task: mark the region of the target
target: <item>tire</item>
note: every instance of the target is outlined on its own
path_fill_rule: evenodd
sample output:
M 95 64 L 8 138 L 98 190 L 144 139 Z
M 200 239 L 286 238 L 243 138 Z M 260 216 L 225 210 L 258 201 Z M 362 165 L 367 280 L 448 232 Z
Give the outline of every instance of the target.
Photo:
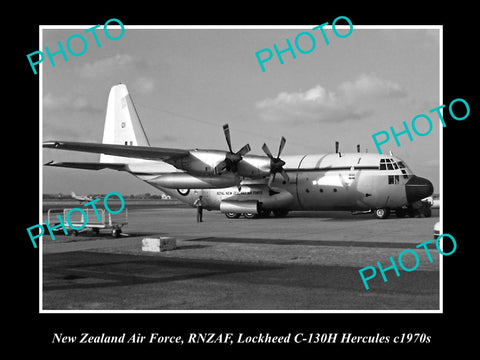
M 243 214 L 246 219 L 255 219 L 259 216 L 257 214 L 251 213 L 245 213 Z
M 261 210 L 258 215 L 260 216 L 258 217 L 264 218 L 268 218 L 270 216 L 271 212 L 271 210 Z
M 122 233 L 121 229 L 114 229 L 112 232 L 112 236 L 116 238 L 119 238 L 121 233 Z
M 238 213 L 229 212 L 225 213 L 225 216 L 229 219 L 237 219 L 239 218 L 241 214 L 239 213 Z
M 394 211 L 396 212 L 396 216 L 399 218 L 405 218 L 405 217 L 407 214 L 407 210 L 403 208 L 398 208 Z
M 276 209 L 278 210 L 273 210 L 274 216 L 276 217 L 283 218 L 281 217 L 286 217 L 288 213 L 288 210 L 282 209 Z
M 377 208 L 379 209 L 375 209 L 374 213 L 377 218 L 382 219 L 386 219 L 389 217 L 390 213 L 390 209 L 388 208 Z
M 418 210 L 416 209 L 412 209 L 414 208 L 410 207 L 407 209 L 407 213 L 409 217 L 414 218 L 419 215 Z
M 427 218 L 431 217 L 432 213 L 431 208 L 427 207 L 429 208 L 425 208 L 423 211 L 423 215 Z

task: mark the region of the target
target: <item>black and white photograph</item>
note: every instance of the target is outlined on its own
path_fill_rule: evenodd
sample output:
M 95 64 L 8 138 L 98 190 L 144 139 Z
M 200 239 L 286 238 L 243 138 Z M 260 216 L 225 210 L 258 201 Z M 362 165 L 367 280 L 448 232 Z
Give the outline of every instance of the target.
M 43 215 L 49 224 L 59 224 L 53 233 L 43 236 L 42 310 L 275 311 L 406 311 L 440 311 L 441 258 L 434 242 L 416 247 L 432 238 L 441 225 L 440 119 L 429 111 L 443 105 L 441 95 L 441 26 L 354 27 L 348 17 L 338 17 L 331 26 L 214 27 L 132 27 L 112 22 L 105 30 L 95 28 L 101 47 L 97 47 L 85 28 L 43 28 L 44 47 L 62 38 L 78 54 L 85 44 L 75 37 L 80 33 L 91 43 L 83 55 L 64 61 L 60 55 L 53 56 L 55 67 L 43 61 L 42 112 L 43 165 L 42 169 Z M 103 208 L 105 204 L 119 211 L 113 215 Z

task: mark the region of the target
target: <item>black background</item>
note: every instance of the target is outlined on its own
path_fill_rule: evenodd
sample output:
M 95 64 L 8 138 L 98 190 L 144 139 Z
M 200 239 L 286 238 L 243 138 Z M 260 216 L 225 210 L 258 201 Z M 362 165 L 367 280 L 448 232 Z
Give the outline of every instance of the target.
M 477 217 L 476 212 L 479 160 L 476 144 L 476 95 L 473 90 L 478 80 L 477 35 L 475 2 L 438 2 L 420 8 L 417 2 L 392 2 L 351 4 L 341 1 L 328 7 L 321 3 L 203 3 L 170 5 L 165 3 L 110 3 L 102 8 L 95 3 L 26 4 L 23 9 L 12 10 L 18 5 L 3 14 L 7 25 L 4 29 L 3 82 L 6 92 L 3 97 L 3 125 L 4 151 L 3 166 L 4 190 L 8 189 L 3 205 L 16 216 L 4 215 L 4 228 L 8 235 L 3 237 L 4 279 L 8 282 L 2 292 L 4 303 L 3 342 L 17 354 L 73 356 L 105 350 L 111 355 L 145 356 L 147 351 L 159 358 L 168 352 L 180 355 L 190 351 L 192 355 L 236 354 L 266 350 L 301 356 L 308 351 L 317 358 L 328 354 L 338 355 L 345 350 L 368 354 L 382 352 L 386 357 L 403 352 L 412 356 L 423 354 L 432 355 L 450 350 L 465 352 L 474 345 L 476 327 L 477 282 L 475 277 Z M 339 16 L 348 16 L 354 25 L 443 25 L 444 78 L 443 85 L 445 109 L 444 116 L 447 126 L 444 130 L 444 233 L 453 234 L 459 246 L 454 254 L 444 258 L 444 314 L 149 314 L 39 314 L 38 295 L 38 249 L 33 249 L 25 228 L 38 223 L 39 194 L 38 173 L 38 80 L 33 74 L 25 55 L 38 49 L 39 25 L 103 24 L 107 19 L 118 18 L 126 25 L 166 25 L 319 24 L 332 21 Z M 187 339 L 190 332 L 228 332 L 255 335 L 261 332 L 276 335 L 301 332 L 306 334 L 313 332 L 352 333 L 356 335 L 380 335 L 393 337 L 402 333 L 425 333 L 431 337 L 430 344 L 376 345 L 329 344 L 303 345 L 194 345 L 172 346 L 152 344 L 134 345 L 52 344 L 53 332 L 79 336 L 83 332 L 114 335 L 157 332 L 161 335 L 182 335 Z M 458 97 L 468 101 L 471 111 L 469 118 L 461 122 L 450 118 L 447 109 L 450 102 Z M 19 207 L 11 209 L 9 202 Z

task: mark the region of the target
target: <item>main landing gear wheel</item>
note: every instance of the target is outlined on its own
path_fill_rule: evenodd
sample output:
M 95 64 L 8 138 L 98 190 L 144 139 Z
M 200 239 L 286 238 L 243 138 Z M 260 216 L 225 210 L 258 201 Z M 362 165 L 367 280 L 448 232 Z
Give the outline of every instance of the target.
M 381 219 L 385 219 L 389 217 L 390 213 L 390 209 L 388 208 L 377 208 L 379 209 L 375 209 L 374 213 L 377 218 Z
M 276 209 L 278 210 L 273 210 L 274 216 L 277 217 L 281 217 L 279 218 L 286 217 L 288 213 L 288 210 L 280 209 Z
M 260 210 L 258 214 L 250 213 L 245 213 L 243 214 L 246 219 L 253 219 L 262 218 L 266 218 L 270 216 L 271 210 Z
M 395 211 L 396 215 L 398 218 L 402 218 L 406 217 L 407 213 L 407 209 L 401 208 L 397 208 Z
M 240 213 L 228 212 L 224 214 L 226 215 L 225 216 L 229 219 L 237 219 L 239 218 L 241 214 Z
M 432 213 L 431 208 L 428 207 L 423 210 L 423 215 L 427 218 L 431 217 Z
M 271 210 L 267 210 L 263 209 L 264 210 L 260 210 L 258 215 L 259 215 L 260 218 L 268 218 L 270 216 L 271 212 Z

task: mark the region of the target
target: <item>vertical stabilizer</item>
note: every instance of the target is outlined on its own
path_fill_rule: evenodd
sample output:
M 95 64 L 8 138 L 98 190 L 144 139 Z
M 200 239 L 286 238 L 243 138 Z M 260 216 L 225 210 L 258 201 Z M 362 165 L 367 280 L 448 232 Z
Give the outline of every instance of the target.
M 130 146 L 150 146 L 149 142 L 139 118 L 131 97 L 125 84 L 118 84 L 111 88 L 108 100 L 105 123 L 103 138 L 102 143 L 107 144 L 116 144 Z M 121 158 L 109 155 L 100 154 L 100 162 L 105 163 L 124 162 L 126 158 Z M 133 158 L 128 161 L 132 162 Z

